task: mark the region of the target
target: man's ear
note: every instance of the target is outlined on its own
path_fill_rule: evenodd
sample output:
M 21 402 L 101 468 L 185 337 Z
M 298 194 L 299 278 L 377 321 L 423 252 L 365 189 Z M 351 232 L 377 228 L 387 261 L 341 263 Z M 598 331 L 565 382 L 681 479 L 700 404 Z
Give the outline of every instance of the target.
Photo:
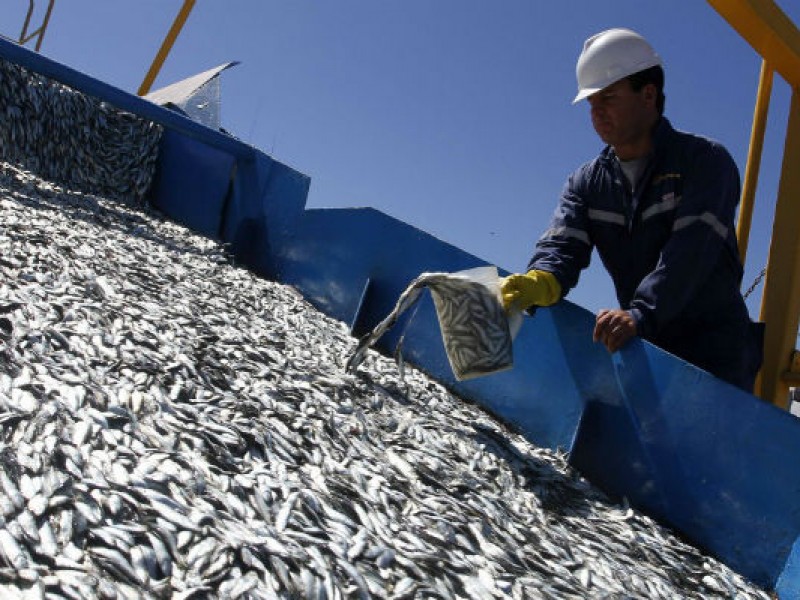
M 655 84 L 650 83 L 645 85 L 642 89 L 643 97 L 646 101 L 651 102 L 654 107 L 657 100 L 658 92 Z

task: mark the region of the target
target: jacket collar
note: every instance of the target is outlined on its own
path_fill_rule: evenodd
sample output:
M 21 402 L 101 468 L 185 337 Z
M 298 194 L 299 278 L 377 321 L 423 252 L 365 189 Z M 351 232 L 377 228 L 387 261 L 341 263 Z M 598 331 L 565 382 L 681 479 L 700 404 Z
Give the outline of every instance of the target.
M 666 141 L 674 132 L 672 125 L 666 117 L 662 116 L 656 124 L 653 131 L 653 151 L 649 157 L 655 157 L 661 154 L 660 150 L 665 145 Z M 616 154 L 613 148 L 608 144 L 600 154 L 600 159 L 604 161 L 616 161 Z

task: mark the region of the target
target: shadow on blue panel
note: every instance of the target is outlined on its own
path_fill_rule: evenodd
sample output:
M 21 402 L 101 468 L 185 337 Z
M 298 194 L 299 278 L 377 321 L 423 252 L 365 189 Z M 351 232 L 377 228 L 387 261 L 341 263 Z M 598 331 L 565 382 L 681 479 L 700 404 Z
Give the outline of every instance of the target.
M 279 250 L 294 230 L 296 223 L 303 213 L 310 183 L 310 178 L 257 151 L 252 160 L 241 160 L 237 164 L 225 207 L 221 229 L 221 239 L 230 246 L 230 250 L 239 262 L 266 278 L 281 280 Z
M 150 198 L 153 204 L 171 218 L 208 237 L 218 238 L 223 211 L 235 159 L 229 154 L 165 128 L 160 144 L 158 161 Z
M 625 496 L 636 506 L 647 509 L 652 516 L 663 519 L 685 512 L 686 499 L 683 479 L 677 453 L 660 404 L 661 396 L 650 373 L 649 365 L 643 358 L 644 352 L 642 340 L 634 340 L 624 349 L 625 361 L 620 360 L 620 352 L 612 357 L 598 344 L 593 344 L 597 352 L 603 355 L 592 361 L 572 356 L 569 364 L 584 366 L 574 374 L 579 385 L 585 392 L 586 405 L 571 454 L 571 463 L 602 488 L 616 496 Z M 568 343 L 564 345 L 573 351 L 581 346 Z
M 800 493 L 800 471 L 784 457 L 797 455 L 800 449 L 796 418 L 750 395 L 639 339 L 614 356 L 613 365 L 618 390 L 591 397 L 581 420 L 570 460 L 588 479 L 615 498 L 624 497 L 641 510 L 680 531 L 688 539 L 761 586 L 774 587 L 800 528 L 800 515 L 794 498 L 786 493 L 786 485 Z

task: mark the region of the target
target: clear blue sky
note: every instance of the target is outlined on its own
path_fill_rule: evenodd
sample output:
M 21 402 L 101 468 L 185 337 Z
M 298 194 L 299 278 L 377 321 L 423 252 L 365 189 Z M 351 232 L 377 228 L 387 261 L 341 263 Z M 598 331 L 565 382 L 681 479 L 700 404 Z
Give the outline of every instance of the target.
M 658 2 L 647 0 L 578 1 L 490 0 L 198 0 L 155 84 L 154 90 L 233 59 L 242 64 L 222 74 L 222 119 L 225 129 L 312 178 L 308 207 L 372 206 L 510 271 L 523 271 L 535 241 L 547 225 L 567 174 L 602 148 L 590 125 L 587 104 L 570 105 L 575 92 L 574 65 L 586 36 L 615 25 L 633 28 L 649 39 L 666 63 L 666 115 L 676 127 L 717 138 L 727 146 L 744 173 L 760 65 L 760 58 L 705 1 Z M 90 1 L 59 0 L 54 10 L 41 53 L 125 90 L 136 92 L 183 0 Z M 746 288 L 766 263 L 790 97 L 789 85 L 776 76 L 745 278 Z M 569 299 L 591 310 L 617 305 L 608 277 L 596 257 Z M 2 34 L 17 37 L 28 2 L 5 2 Z M 800 2 L 784 0 L 778 3 L 796 23 L 800 23 Z M 754 318 L 759 310 L 761 287 L 747 302 Z M 35 20 L 40 21 L 47 3 L 39 0 Z

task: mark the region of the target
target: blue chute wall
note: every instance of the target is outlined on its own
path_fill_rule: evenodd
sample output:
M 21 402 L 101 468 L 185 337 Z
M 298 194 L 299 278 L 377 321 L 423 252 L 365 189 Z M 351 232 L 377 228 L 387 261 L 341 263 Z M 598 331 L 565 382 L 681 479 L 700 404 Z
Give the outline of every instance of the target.
M 220 232 L 220 215 L 222 215 L 235 159 L 229 154 L 181 135 L 170 129 L 166 129 L 160 142 L 159 157 L 150 196 L 152 203 L 156 205 L 168 216 L 183 223 L 195 231 L 208 236 L 217 237 Z
M 431 300 L 427 298 L 380 341 L 380 348 L 391 353 L 402 335 L 404 357 L 467 399 L 486 407 L 539 445 L 570 450 L 570 461 L 593 483 L 673 527 L 747 577 L 789 599 L 800 589 L 800 501 L 800 471 L 794 458 L 800 454 L 800 420 L 715 378 L 639 339 L 612 356 L 591 340 L 593 314 L 567 301 L 528 317 L 514 344 L 515 369 L 467 382 L 455 382 L 448 365 Z M 356 334 L 366 332 L 390 311 L 406 285 L 423 271 L 456 271 L 486 264 L 480 259 L 374 209 L 305 210 L 309 178 L 242 142 L 1 39 L 0 54 L 11 61 L 165 126 L 151 201 L 173 219 L 227 244 L 237 261 L 263 276 L 296 286 L 316 307 L 348 324 Z

